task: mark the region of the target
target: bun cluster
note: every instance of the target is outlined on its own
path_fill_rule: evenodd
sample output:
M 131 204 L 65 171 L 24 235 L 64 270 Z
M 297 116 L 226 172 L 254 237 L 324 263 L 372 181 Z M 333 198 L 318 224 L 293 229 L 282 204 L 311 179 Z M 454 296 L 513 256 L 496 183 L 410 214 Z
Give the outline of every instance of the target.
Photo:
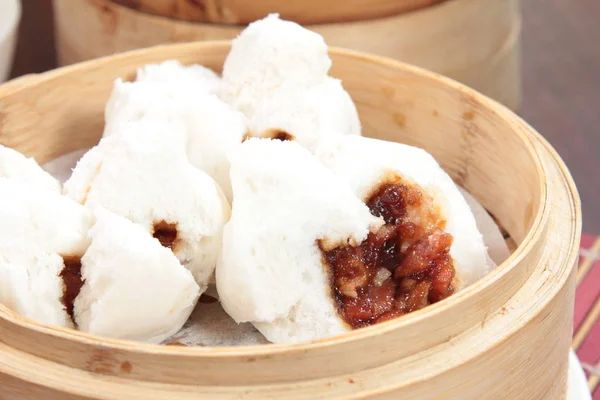
M 252 24 L 235 39 L 221 76 L 200 65 L 185 66 L 173 60 L 141 67 L 134 82 L 116 81 L 106 107 L 103 139 L 80 159 L 66 183 L 62 185 L 30 159 L 10 149 L 0 146 L 0 302 L 21 315 L 44 323 L 110 337 L 160 343 L 180 330 L 192 312 L 200 296 L 215 282 L 222 308 L 237 322 L 251 322 L 270 342 L 285 343 L 314 340 L 397 317 L 439 301 L 484 276 L 492 267 L 472 211 L 454 183 L 430 154 L 415 147 L 362 137 L 357 109 L 340 81 L 328 75 L 331 64 L 323 37 L 272 14 Z

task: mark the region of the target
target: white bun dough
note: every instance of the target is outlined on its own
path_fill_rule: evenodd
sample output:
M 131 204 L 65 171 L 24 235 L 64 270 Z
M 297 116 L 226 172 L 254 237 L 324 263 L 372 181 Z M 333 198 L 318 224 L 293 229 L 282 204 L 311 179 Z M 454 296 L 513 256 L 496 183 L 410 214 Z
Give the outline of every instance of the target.
M 306 89 L 322 83 L 326 80 L 331 63 L 327 53 L 328 49 L 323 37 L 293 22 L 281 20 L 277 14 L 272 14 L 263 19 L 249 24 L 232 43 L 231 50 L 224 64 L 221 86 L 221 97 L 248 116 L 252 115 L 257 104 L 264 99 L 269 97 L 284 84 Z
M 164 247 L 143 228 L 122 217 L 98 207 L 95 212 L 96 221 L 89 233 L 91 244 L 82 259 L 81 275 L 85 282 L 74 304 L 75 320 L 80 330 L 97 335 L 154 343 L 159 343 L 179 330 L 188 318 L 194 307 L 200 294 L 199 288 L 190 272 L 182 266 L 170 250 Z
M 317 240 L 323 240 L 331 246 L 347 243 L 359 243 L 366 238 L 370 230 L 379 228 L 382 224 L 381 220 L 371 215 L 365 204 L 342 182 L 318 162 L 310 152 L 294 142 L 263 139 L 249 139 L 232 154 L 231 177 L 235 199 L 231 219 L 224 228 L 223 247 L 216 273 L 218 294 L 224 309 L 237 322 L 252 322 L 269 341 L 277 343 L 287 343 L 311 340 L 340 333 L 349 329 L 339 316 L 333 302 L 329 281 Z
M 202 170 L 215 179 L 222 189 L 229 201 L 231 201 L 231 190 L 229 178 L 229 164 L 227 155 L 230 150 L 241 143 L 247 131 L 246 120 L 243 114 L 233 109 L 214 95 L 200 91 L 193 91 L 193 81 L 190 86 L 158 83 L 154 81 L 144 80 L 137 82 L 124 82 L 117 80 L 114 85 L 112 94 L 105 111 L 106 123 L 104 133 L 104 138 L 124 131 L 119 127 L 124 122 L 135 122 L 150 117 L 164 125 L 163 134 L 174 140 L 179 140 L 185 146 L 188 158 L 192 165 Z
M 10 148 L 0 145 L 0 177 L 16 180 L 55 192 L 60 193 L 61 187 L 59 182 L 53 177 L 41 168 L 33 158 L 28 158 L 19 152 Z
M 73 328 L 73 324 L 62 301 L 64 285 L 60 274 L 64 267 L 63 258 L 57 254 L 40 253 L 29 255 L 22 254 L 9 257 L 10 262 L 0 254 L 0 303 L 21 315 L 41 323 L 60 327 Z
M 205 96 L 197 103 L 196 107 L 187 116 L 185 122 L 189 132 L 187 146 L 188 158 L 193 166 L 202 170 L 212 177 L 220 186 L 229 202 L 233 201 L 229 174 L 230 168 L 228 153 L 242 143 L 247 132 L 247 126 L 246 119 L 242 113 L 232 110 L 231 107 L 214 96 Z
M 26 317 L 34 319 L 42 323 L 72 328 L 72 322 L 62 301 L 64 285 L 60 274 L 64 267 L 63 257 L 80 257 L 85 251 L 89 243 L 87 233 L 93 221 L 91 214 L 82 206 L 59 194 L 20 182 L 0 177 L 0 303 Z
M 148 64 L 138 69 L 136 80 L 138 82 L 153 82 L 160 83 L 172 86 L 179 85 L 185 90 L 199 92 L 204 92 L 212 94 L 218 94 L 220 89 L 220 77 L 212 70 L 206 67 L 199 65 L 194 65 L 184 66 L 179 61 L 173 60 L 169 60 L 156 64 Z

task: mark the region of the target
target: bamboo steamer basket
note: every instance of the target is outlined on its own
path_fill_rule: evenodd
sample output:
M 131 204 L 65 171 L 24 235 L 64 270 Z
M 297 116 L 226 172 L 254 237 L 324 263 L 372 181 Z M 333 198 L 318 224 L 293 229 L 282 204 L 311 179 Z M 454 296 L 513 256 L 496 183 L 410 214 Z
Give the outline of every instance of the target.
M 564 400 L 572 325 L 576 262 L 581 228 L 580 201 L 568 171 L 553 149 L 534 130 L 505 107 L 452 80 L 400 62 L 356 52 L 334 48 L 329 51 L 333 61 L 332 74 L 340 79 L 357 104 L 365 135 L 420 146 L 432 153 L 457 182 L 473 194 L 501 223 L 518 245 L 509 259 L 482 280 L 443 301 L 402 318 L 327 339 L 301 344 L 211 348 L 150 345 L 89 335 L 85 333 L 38 324 L 0 306 L 0 400 L 43 399 L 55 400 L 114 399 L 359 399 Z M 229 42 L 201 42 L 155 47 L 86 62 L 0 86 L 0 142 L 32 156 L 43 163 L 65 153 L 92 146 L 99 140 L 103 126 L 103 110 L 116 77 L 132 78 L 138 66 L 170 59 L 203 64 L 219 71 L 230 47 Z
M 54 0 L 58 59 L 60 64 L 64 65 L 125 51 L 167 43 L 205 40 L 234 39 L 245 26 L 227 24 L 225 9 L 230 10 L 237 22 L 244 23 L 263 17 L 269 11 L 281 11 L 283 16 L 296 20 L 323 36 L 329 45 L 359 50 L 397 59 L 429 69 L 460 81 L 514 109 L 518 109 L 521 99 L 521 88 L 519 62 L 519 48 L 521 25 L 519 0 L 420 0 L 402 1 L 378 0 L 373 2 L 329 0 L 317 7 L 317 0 L 302 2 L 274 0 L 249 1 L 237 0 L 212 0 L 197 2 L 178 0 L 117 0 L 124 3 L 138 6 L 142 11 L 116 3 L 115 0 Z M 189 4 L 203 4 L 201 8 Z
M 360 0 L 328 0 L 325 8 L 322 0 L 307 0 L 300 2 L 273 0 L 255 0 L 251 2 L 244 0 L 205 0 L 201 1 L 177 0 L 114 0 L 112 1 L 144 12 L 167 17 L 198 22 L 209 22 L 223 24 L 247 24 L 272 12 L 278 12 L 282 18 L 296 21 L 301 24 L 308 24 L 340 22 L 373 18 L 399 14 L 435 4 L 447 0 L 372 0 L 368 2 Z

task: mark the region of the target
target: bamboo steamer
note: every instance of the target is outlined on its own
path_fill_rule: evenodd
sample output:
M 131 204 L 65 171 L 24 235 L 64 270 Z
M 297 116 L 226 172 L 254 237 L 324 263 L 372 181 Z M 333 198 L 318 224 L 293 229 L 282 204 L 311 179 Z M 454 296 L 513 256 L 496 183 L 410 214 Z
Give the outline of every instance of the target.
M 0 400 L 140 399 L 357 399 L 564 400 L 572 325 L 576 262 L 581 228 L 579 197 L 566 167 L 546 141 L 518 117 L 499 104 L 452 80 L 390 59 L 334 48 L 329 51 L 333 61 L 332 75 L 340 78 L 357 104 L 365 135 L 423 147 L 434 155 L 453 178 L 491 211 L 519 245 L 507 261 L 479 282 L 441 302 L 404 317 L 336 337 L 303 344 L 207 348 L 150 345 L 87 335 L 81 332 L 40 325 L 0 306 Z M 116 77 L 132 77 L 137 66 L 175 58 L 184 63 L 201 63 L 219 71 L 230 46 L 228 42 L 203 42 L 151 48 L 82 63 L 0 87 L 0 142 L 44 162 L 63 154 L 96 144 L 102 132 L 104 106 Z
M 266 0 L 249 2 L 241 0 L 213 0 L 198 2 L 178 0 L 123 0 L 119 1 L 159 15 L 152 14 L 118 4 L 113 0 L 54 0 L 58 59 L 64 65 L 125 51 L 167 43 L 206 40 L 234 39 L 245 26 L 213 22 L 232 22 L 219 19 L 216 9 L 233 9 L 239 22 L 244 23 L 263 17 L 268 11 L 280 10 L 283 16 L 298 20 L 308 28 L 322 35 L 329 45 L 359 50 L 397 59 L 426 68 L 458 80 L 514 109 L 518 109 L 521 99 L 521 88 L 519 62 L 519 48 L 521 25 L 519 0 L 422 0 L 402 1 L 378 0 L 373 2 L 330 0 L 317 8 L 317 0 L 305 2 Z M 189 4 L 204 4 L 204 13 L 198 14 L 199 7 Z M 349 15 L 344 14 L 339 8 L 344 8 Z M 185 17 L 196 21 L 179 19 Z
M 301 2 L 274 0 L 255 0 L 251 2 L 244 0 L 206 0 L 200 1 L 178 0 L 114 0 L 112 1 L 144 12 L 172 18 L 200 22 L 209 22 L 223 24 L 247 24 L 272 12 L 278 12 L 282 18 L 293 20 L 301 24 L 311 24 L 337 22 L 375 18 L 403 13 L 442 2 L 447 0 L 372 0 L 368 2 L 360 0 L 328 0 L 325 8 L 322 0 L 305 0 Z

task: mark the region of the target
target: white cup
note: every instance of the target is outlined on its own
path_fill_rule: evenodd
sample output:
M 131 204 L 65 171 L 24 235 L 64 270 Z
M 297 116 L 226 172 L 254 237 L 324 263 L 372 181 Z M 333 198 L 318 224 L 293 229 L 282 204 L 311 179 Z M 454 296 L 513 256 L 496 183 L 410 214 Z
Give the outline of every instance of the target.
M 17 30 L 21 15 L 21 5 L 20 0 L 0 0 L 0 82 L 5 81 L 9 75 L 12 67 L 17 35 Z

